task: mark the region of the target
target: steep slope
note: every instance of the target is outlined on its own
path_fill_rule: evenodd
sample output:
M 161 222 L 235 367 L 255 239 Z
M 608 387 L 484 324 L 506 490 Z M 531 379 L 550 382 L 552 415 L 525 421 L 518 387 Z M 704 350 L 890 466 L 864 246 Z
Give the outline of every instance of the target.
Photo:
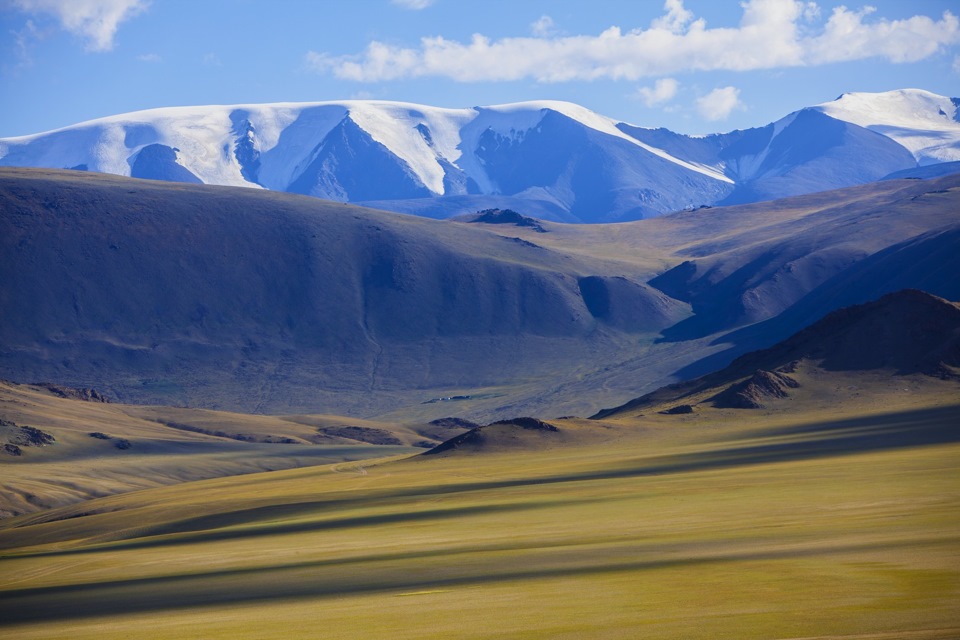
M 521 208 L 539 217 L 570 222 L 598 222 L 640 219 L 702 205 L 754 202 L 860 184 L 918 166 L 960 159 L 960 130 L 955 99 L 913 89 L 881 94 L 846 94 L 834 102 L 803 109 L 765 127 L 700 137 L 642 128 L 609 119 L 570 102 L 542 101 L 466 109 L 446 109 L 400 102 L 356 101 L 164 108 L 112 116 L 45 133 L 0 140 L 0 165 L 78 169 L 151 179 L 261 188 L 298 193 L 442 219 L 487 208 Z
M 818 372 L 882 372 L 886 377 L 919 375 L 948 380 L 959 391 L 960 371 L 960 305 L 920 291 L 907 289 L 889 294 L 875 301 L 834 311 L 808 327 L 770 348 L 745 354 L 720 371 L 692 380 L 667 386 L 617 407 L 599 412 L 592 417 L 598 419 L 629 411 L 633 412 L 683 404 L 709 403 L 718 408 L 761 408 L 763 398 L 783 398 L 790 395 L 790 389 L 800 386 L 792 376 L 800 369 L 809 377 L 818 378 Z M 830 387 L 830 381 L 817 380 L 817 384 Z
M 0 326 L 2 375 L 20 381 L 45 380 L 105 388 L 120 399 L 265 411 L 365 411 L 412 403 L 411 392 L 424 394 L 419 400 L 451 395 L 447 390 L 529 382 L 578 362 L 598 362 L 641 335 L 653 335 L 687 315 L 687 306 L 627 276 L 616 262 L 565 255 L 517 238 L 505 238 L 478 226 L 433 222 L 285 194 L 140 181 L 95 174 L 5 170 L 0 188 L 1 304 L 12 311 Z M 598 304 L 613 291 L 615 303 Z
M 953 296 L 956 286 L 950 267 L 956 247 L 956 233 L 947 233 L 926 259 L 917 253 L 899 253 L 892 247 L 927 234 L 960 228 L 960 174 L 928 181 L 898 181 L 826 193 L 819 200 L 813 196 L 734 208 L 713 210 L 714 219 L 707 223 L 706 216 L 664 218 L 647 226 L 660 226 L 682 237 L 700 220 L 702 228 L 676 255 L 684 261 L 649 282 L 674 298 L 690 302 L 696 315 L 665 332 L 666 339 L 680 340 L 703 336 L 773 318 L 793 307 L 809 312 L 786 332 L 772 337 L 779 340 L 838 306 L 863 302 L 899 288 L 919 287 L 941 296 Z M 832 292 L 817 304 L 804 298 L 816 288 L 832 286 Z M 881 258 L 880 251 L 893 251 L 881 273 L 872 265 Z M 866 271 L 854 282 L 857 270 Z
M 0 375 L 20 382 L 45 381 L 98 389 L 128 401 L 277 413 L 318 412 L 425 422 L 452 414 L 483 422 L 518 415 L 586 415 L 667 383 L 719 369 L 739 354 L 770 345 L 813 321 L 802 311 L 823 313 L 893 288 L 920 287 L 939 295 L 953 295 L 960 177 L 891 181 L 768 203 L 699 210 L 617 225 L 565 225 L 492 214 L 441 222 L 377 212 L 290 194 L 133 180 L 92 173 L 0 169 L 0 250 L 0 303 L 12 311 L 0 325 Z

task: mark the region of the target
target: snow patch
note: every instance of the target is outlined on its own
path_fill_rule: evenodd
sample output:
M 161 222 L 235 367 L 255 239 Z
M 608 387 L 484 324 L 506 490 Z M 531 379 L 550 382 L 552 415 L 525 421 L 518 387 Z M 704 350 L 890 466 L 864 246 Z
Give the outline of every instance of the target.
M 960 122 L 956 121 L 957 105 L 949 98 L 919 89 L 906 89 L 880 93 L 845 93 L 836 100 L 813 107 L 831 117 L 875 131 L 892 139 L 911 151 L 920 164 L 928 164 L 960 160 Z

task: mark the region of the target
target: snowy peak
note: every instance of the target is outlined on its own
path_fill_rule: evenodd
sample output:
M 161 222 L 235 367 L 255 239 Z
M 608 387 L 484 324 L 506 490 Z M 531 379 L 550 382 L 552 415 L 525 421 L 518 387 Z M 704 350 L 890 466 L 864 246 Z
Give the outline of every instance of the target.
M 491 208 L 513 208 L 541 218 L 578 222 L 630 220 L 703 205 L 751 202 L 859 184 L 922 165 L 960 160 L 960 101 L 916 89 L 877 94 L 844 94 L 838 100 L 798 111 L 766 127 L 707 136 L 689 136 L 628 125 L 569 102 L 539 101 L 456 109 L 388 101 L 346 101 L 162 108 L 108 117 L 40 134 L 0 140 L 0 165 L 76 169 L 153 179 L 260 188 L 300 193 L 440 218 Z
M 854 124 L 889 137 L 908 149 L 921 164 L 930 164 L 960 160 L 960 118 L 958 113 L 959 99 L 942 96 L 920 89 L 905 89 L 881 93 L 845 93 L 835 100 L 812 108 L 833 118 Z

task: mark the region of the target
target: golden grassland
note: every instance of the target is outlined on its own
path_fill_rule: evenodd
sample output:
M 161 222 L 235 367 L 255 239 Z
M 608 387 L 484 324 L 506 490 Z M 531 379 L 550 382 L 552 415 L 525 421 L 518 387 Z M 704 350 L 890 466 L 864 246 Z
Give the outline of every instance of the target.
M 827 394 L 799 394 L 761 411 L 701 410 L 687 416 L 621 414 L 605 421 L 558 420 L 559 433 L 523 433 L 521 438 L 494 440 L 484 450 L 346 463 L 198 481 L 116 495 L 0 522 L 0 635 L 19 638 L 736 638 L 960 638 L 960 415 L 955 383 L 896 381 L 903 393 L 879 396 L 838 377 Z
M 322 415 L 268 416 L 196 409 L 96 403 L 56 397 L 41 387 L 0 382 L 0 418 L 41 429 L 57 438 L 54 446 L 24 447 L 22 456 L 0 455 L 0 516 L 29 513 L 123 492 L 208 478 L 339 462 L 414 451 L 411 445 L 427 438 L 401 425 Z M 333 435 L 346 425 L 375 434 L 389 434 L 396 443 L 391 447 L 378 447 L 356 440 Z M 118 449 L 115 444 L 123 438 L 133 445 L 128 449 Z M 91 438 L 90 433 L 101 433 L 110 439 Z

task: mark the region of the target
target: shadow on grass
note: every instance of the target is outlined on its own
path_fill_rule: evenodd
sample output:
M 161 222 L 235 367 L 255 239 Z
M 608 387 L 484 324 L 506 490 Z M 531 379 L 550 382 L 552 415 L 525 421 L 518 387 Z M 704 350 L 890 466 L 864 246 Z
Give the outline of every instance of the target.
M 21 623 L 59 621 L 223 605 L 247 604 L 293 599 L 320 599 L 379 592 L 428 590 L 494 583 L 646 571 L 724 563 L 778 560 L 910 547 L 920 544 L 954 544 L 953 540 L 931 539 L 796 548 L 664 559 L 615 561 L 603 557 L 592 560 L 576 548 L 563 556 L 524 558 L 510 562 L 494 557 L 478 562 L 450 562 L 440 565 L 426 564 L 412 571 L 413 565 L 397 564 L 404 560 L 433 560 L 445 556 L 545 548 L 540 546 L 496 546 L 478 549 L 459 549 L 380 555 L 244 569 L 29 589 L 5 593 L 0 596 L 0 627 Z M 638 551 L 653 557 L 663 553 L 661 548 L 650 547 L 643 549 L 630 548 L 622 554 L 635 558 Z M 538 560 L 544 565 L 521 568 L 524 563 L 536 564 Z M 672 544 L 670 549 L 676 554 L 677 545 Z
M 335 510 L 342 507 L 367 508 L 412 499 L 519 487 L 708 471 L 748 465 L 769 464 L 890 449 L 941 444 L 960 441 L 960 404 L 946 407 L 888 414 L 757 431 L 756 436 L 804 436 L 801 440 L 727 448 L 708 452 L 647 459 L 639 466 L 557 475 L 419 487 L 367 492 L 363 495 L 289 504 L 270 505 L 177 521 L 151 528 L 137 528 L 136 539 L 120 540 L 96 546 L 24 555 L 53 556 L 170 546 L 285 534 L 439 520 L 508 511 L 556 506 L 556 503 L 493 504 L 449 509 L 439 509 L 295 522 L 269 522 L 317 515 L 324 510 Z

